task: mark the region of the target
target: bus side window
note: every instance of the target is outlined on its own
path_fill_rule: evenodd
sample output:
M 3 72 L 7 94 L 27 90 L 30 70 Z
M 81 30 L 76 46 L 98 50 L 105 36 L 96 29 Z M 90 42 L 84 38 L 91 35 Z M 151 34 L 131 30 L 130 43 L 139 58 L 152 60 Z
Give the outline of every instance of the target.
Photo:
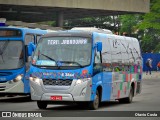
M 101 63 L 100 58 L 100 54 L 101 53 L 97 52 L 95 54 L 95 64 L 100 64 Z
M 102 71 L 102 65 L 100 57 L 100 52 L 95 51 L 97 52 L 95 52 L 94 61 L 94 74 L 96 74 Z
M 26 34 L 25 39 L 25 45 L 27 45 L 31 42 L 35 43 L 35 38 L 33 34 Z

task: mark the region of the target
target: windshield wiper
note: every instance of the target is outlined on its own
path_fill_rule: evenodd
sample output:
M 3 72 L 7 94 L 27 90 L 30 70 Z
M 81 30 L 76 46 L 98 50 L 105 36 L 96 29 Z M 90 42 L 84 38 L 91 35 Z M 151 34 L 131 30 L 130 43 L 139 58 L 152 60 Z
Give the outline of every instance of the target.
M 73 61 L 59 61 L 59 62 L 71 64 L 71 63 L 76 64 L 82 68 L 83 67 L 80 63 Z
M 58 64 L 56 60 L 42 53 L 39 54 L 43 56 L 44 56 L 50 60 L 52 61 L 56 61 L 55 62 L 58 67 Z

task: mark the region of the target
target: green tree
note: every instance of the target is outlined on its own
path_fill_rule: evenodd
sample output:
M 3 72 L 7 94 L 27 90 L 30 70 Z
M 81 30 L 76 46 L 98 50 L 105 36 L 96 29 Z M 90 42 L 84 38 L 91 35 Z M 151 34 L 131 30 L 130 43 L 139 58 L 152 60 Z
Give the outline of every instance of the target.
M 121 26 L 120 30 L 121 34 L 125 32 L 126 34 L 127 32 L 128 36 L 132 36 L 134 33 L 135 35 L 135 33 L 137 30 L 136 26 L 137 24 L 141 19 L 141 15 L 136 14 L 136 15 L 131 14 L 129 15 L 121 15 L 120 18 Z
M 104 16 L 100 17 L 90 17 L 78 19 L 68 20 L 65 21 L 64 26 L 65 28 L 69 29 L 75 27 L 95 27 L 99 28 L 108 29 L 114 31 L 118 31 L 119 17 L 117 16 Z
M 151 12 L 144 15 L 143 17 L 143 21 L 142 21 L 137 25 L 139 30 L 140 31 L 144 31 L 142 35 L 142 48 L 144 52 L 149 52 L 153 51 L 156 52 L 160 52 L 160 0 L 151 0 Z

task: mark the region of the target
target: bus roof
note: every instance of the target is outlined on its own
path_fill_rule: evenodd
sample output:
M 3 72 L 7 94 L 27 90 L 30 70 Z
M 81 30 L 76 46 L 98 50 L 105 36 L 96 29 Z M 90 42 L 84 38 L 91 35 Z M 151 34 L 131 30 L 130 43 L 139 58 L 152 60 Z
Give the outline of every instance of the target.
M 34 29 L 34 28 L 21 27 L 19 26 L 20 27 L 14 26 L 2 26 L 4 27 L 0 27 L 0 29 L 14 29 L 21 30 L 25 32 L 38 33 L 43 33 L 56 32 L 55 30 L 45 30 L 37 28 Z
M 113 34 L 112 31 L 108 30 L 109 29 L 104 29 L 93 27 L 75 27 L 70 30 L 78 30 L 91 32 L 95 32 L 109 34 Z
M 65 30 L 65 31 L 51 32 L 44 35 L 43 37 L 49 37 L 62 36 L 76 36 L 79 37 L 77 36 L 91 37 L 92 36 L 92 32 L 85 31 L 73 30 Z

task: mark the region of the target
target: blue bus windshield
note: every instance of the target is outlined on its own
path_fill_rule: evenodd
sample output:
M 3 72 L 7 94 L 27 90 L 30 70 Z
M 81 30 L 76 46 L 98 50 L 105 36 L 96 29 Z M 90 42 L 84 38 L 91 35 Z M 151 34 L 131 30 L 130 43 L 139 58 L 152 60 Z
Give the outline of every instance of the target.
M 0 69 L 6 70 L 7 69 L 17 69 L 23 67 L 24 63 L 24 61 L 23 56 L 24 58 L 23 52 L 22 41 L 17 41 L 4 40 L 0 41 Z
M 39 66 L 61 66 L 69 67 L 70 66 L 81 67 L 89 65 L 91 60 L 91 44 L 92 46 L 91 40 L 90 38 L 76 37 L 50 37 L 46 38 L 40 39 L 38 44 L 34 55 L 33 58 L 32 64 Z

